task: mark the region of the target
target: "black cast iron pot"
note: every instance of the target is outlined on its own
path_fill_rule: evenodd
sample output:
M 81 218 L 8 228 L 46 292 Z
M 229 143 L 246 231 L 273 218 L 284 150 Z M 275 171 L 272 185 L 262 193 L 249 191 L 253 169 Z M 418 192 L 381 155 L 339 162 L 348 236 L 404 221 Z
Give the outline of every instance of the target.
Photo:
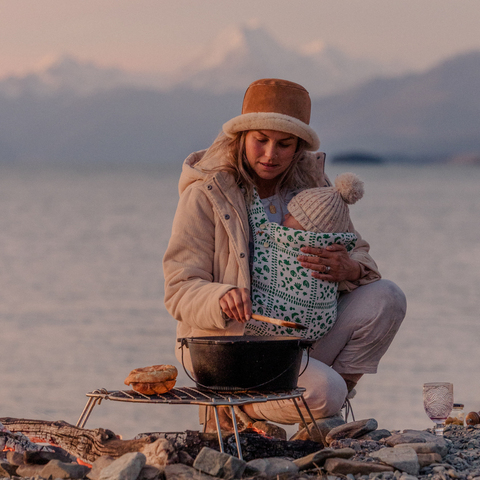
M 193 367 L 194 379 L 198 387 L 219 391 L 241 391 L 250 390 L 269 391 L 291 390 L 296 388 L 300 370 L 303 350 L 310 348 L 316 341 L 293 337 L 220 336 L 211 337 L 192 337 L 177 339 L 181 343 L 183 364 L 183 348 L 189 349 Z M 187 375 L 191 378 L 184 366 Z

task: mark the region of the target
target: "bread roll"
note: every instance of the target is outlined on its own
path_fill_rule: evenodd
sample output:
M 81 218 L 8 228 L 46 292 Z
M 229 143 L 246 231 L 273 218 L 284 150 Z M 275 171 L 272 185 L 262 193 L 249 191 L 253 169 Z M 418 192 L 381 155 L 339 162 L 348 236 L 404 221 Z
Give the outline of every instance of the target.
M 178 372 L 175 366 L 169 365 L 156 365 L 152 366 L 140 368 L 132 370 L 124 382 L 127 385 L 131 385 L 134 391 L 147 395 L 163 394 L 172 389 L 175 385 Z
M 176 380 L 168 380 L 170 381 L 151 383 L 130 383 L 133 390 L 145 395 L 149 395 L 162 394 L 167 392 L 175 387 Z

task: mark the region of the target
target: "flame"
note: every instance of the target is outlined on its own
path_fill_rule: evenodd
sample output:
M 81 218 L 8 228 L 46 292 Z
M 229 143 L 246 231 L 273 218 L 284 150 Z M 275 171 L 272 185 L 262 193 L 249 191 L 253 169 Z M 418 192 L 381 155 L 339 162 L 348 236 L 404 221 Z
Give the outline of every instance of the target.
M 244 431 L 244 432 L 251 433 L 256 433 L 266 438 L 272 438 L 271 436 L 267 435 L 267 433 L 265 431 L 253 426 L 252 422 L 248 423 Z
M 92 468 L 92 465 L 88 463 L 83 461 L 82 459 L 78 458 L 76 460 L 79 465 L 88 466 L 86 467 Z
M 15 449 L 11 447 L 5 446 L 3 450 L 4 452 L 7 451 L 13 451 L 14 453 Z

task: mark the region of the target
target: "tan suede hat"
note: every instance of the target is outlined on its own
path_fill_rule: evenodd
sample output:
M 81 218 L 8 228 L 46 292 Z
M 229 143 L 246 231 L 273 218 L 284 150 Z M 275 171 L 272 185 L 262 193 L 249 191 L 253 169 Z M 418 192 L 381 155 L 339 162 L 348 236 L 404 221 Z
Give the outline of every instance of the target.
M 334 187 L 322 187 L 307 189 L 294 196 L 287 206 L 289 212 L 305 230 L 314 232 L 323 233 L 347 232 L 350 224 L 349 204 L 353 204 L 364 196 L 364 183 L 357 175 L 348 172 L 340 175 L 336 178 Z
M 309 126 L 311 110 L 311 101 L 308 91 L 300 85 L 286 80 L 276 79 L 262 79 L 254 82 L 247 89 L 243 101 L 242 114 L 230 120 L 223 125 L 223 131 L 229 137 L 238 132 L 250 130 L 274 130 L 289 133 L 297 136 L 307 142 L 307 150 L 317 151 L 321 143 L 315 131 Z

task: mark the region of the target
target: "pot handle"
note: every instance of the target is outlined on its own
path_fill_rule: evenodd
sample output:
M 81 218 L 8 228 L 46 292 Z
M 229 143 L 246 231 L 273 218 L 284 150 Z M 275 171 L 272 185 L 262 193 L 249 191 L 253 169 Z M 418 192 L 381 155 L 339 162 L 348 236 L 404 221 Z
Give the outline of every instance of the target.
M 299 373 L 299 378 L 305 372 L 309 364 L 310 354 L 309 356 L 310 351 L 313 347 L 312 345 L 308 345 L 306 348 L 307 354 L 307 361 L 305 366 L 301 373 Z
M 182 366 L 188 378 L 198 385 L 202 386 L 203 388 L 203 385 L 199 384 L 189 373 L 186 368 L 184 364 L 184 349 L 183 351 L 184 344 L 188 349 L 188 343 L 185 338 L 180 338 L 182 339 L 177 339 L 181 344 L 181 358 Z

